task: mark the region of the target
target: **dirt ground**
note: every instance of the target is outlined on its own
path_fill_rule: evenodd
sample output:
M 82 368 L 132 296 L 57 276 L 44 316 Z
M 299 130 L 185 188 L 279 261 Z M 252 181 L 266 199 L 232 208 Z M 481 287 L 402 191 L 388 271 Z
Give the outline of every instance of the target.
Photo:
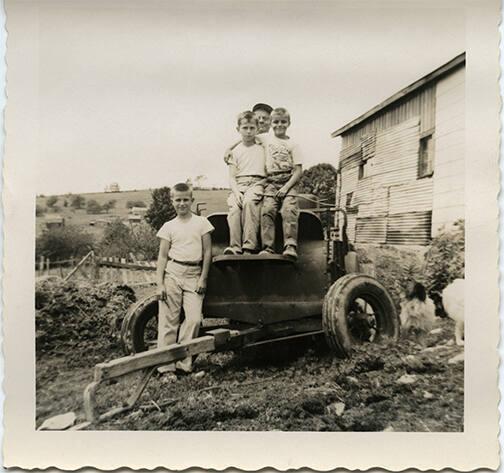
M 368 344 L 358 347 L 351 358 L 342 360 L 335 357 L 325 348 L 322 338 L 307 344 L 275 348 L 271 357 L 265 353 L 227 352 L 200 355 L 195 362 L 193 374 L 180 378 L 174 383 L 166 383 L 162 377 L 152 378 L 135 409 L 98 424 L 89 425 L 88 430 L 153 430 L 300 431 L 462 431 L 464 414 L 464 363 L 452 359 L 463 353 L 463 349 L 453 344 L 453 322 L 448 319 L 438 319 L 434 330 L 423 339 L 403 338 L 398 342 L 385 345 Z M 90 352 L 87 345 L 75 347 L 71 356 L 64 351 L 41 355 L 37 361 L 36 423 L 38 427 L 48 417 L 72 411 L 77 415 L 77 423 L 84 421 L 82 394 L 85 387 L 92 380 L 94 364 L 123 355 L 115 345 Z M 99 388 L 97 396 L 100 412 L 119 405 L 135 387 L 140 375 L 133 374 Z M 277 360 L 280 353 L 284 355 L 282 360 Z

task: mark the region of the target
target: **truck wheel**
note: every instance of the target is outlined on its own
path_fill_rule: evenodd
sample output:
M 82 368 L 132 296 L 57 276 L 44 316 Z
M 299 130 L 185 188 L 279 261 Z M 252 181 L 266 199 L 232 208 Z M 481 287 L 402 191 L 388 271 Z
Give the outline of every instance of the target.
M 344 276 L 337 280 L 329 289 L 324 299 L 322 321 L 326 339 L 329 345 L 339 356 L 348 357 L 353 346 L 367 342 L 378 343 L 386 339 L 398 339 L 400 324 L 393 301 L 384 287 L 375 279 L 367 275 L 352 273 Z
M 123 320 L 121 331 L 121 343 L 123 350 L 127 355 L 144 351 L 156 346 L 157 341 L 158 323 L 157 325 L 158 315 L 158 298 L 156 294 L 153 294 L 131 306 Z

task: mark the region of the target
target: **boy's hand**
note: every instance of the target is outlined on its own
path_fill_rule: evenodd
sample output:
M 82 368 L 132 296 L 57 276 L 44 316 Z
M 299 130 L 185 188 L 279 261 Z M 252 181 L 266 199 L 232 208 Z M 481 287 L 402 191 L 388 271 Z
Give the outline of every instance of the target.
M 159 300 L 162 301 L 166 301 L 167 299 L 167 294 L 164 285 L 162 286 L 158 286 L 157 289 L 157 295 Z
M 204 294 L 206 290 L 206 279 L 205 279 L 202 277 L 200 277 L 197 285 L 196 292 L 201 295 L 202 294 Z
M 237 193 L 234 193 L 235 198 L 239 206 L 241 207 L 243 202 L 244 194 L 240 192 L 235 192 Z
M 275 197 L 275 198 L 279 199 L 283 199 L 287 194 L 289 190 L 284 186 L 283 186 L 276 192 Z
M 232 150 L 231 148 L 227 148 L 224 155 L 224 158 L 223 158 L 226 165 L 228 165 L 230 160 L 232 157 Z

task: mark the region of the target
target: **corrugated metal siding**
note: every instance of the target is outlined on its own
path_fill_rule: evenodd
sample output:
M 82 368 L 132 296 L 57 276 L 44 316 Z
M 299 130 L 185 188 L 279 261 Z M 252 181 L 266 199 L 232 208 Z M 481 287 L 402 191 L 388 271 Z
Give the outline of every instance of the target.
M 344 170 L 351 169 L 351 168 L 359 166 L 359 165 L 361 161 L 361 154 L 360 152 L 352 155 L 348 157 L 341 161 L 340 169 Z M 341 159 L 341 154 L 340 156 L 340 161 Z
M 390 187 L 389 208 L 389 214 L 395 214 L 419 211 L 431 211 L 433 206 L 433 178 L 424 178 L 413 182 L 401 185 Z
M 436 84 L 434 83 L 420 90 L 400 101 L 396 102 L 389 108 L 381 111 L 367 120 L 342 135 L 342 149 L 350 148 L 352 146 L 360 145 L 360 139 L 365 136 L 373 134 L 400 123 L 405 120 L 416 116 L 420 116 L 420 133 L 429 130 L 435 126 L 436 92 Z
M 373 201 L 373 193 L 374 189 L 373 182 L 373 177 L 367 177 L 357 181 L 356 190 L 353 199 L 354 205 L 358 205 L 362 203 L 368 203 Z
M 417 176 L 419 141 L 419 117 L 414 117 L 394 127 L 379 133 L 376 138 L 376 150 L 374 167 L 373 172 L 373 181 L 376 186 L 388 186 L 402 184 L 409 181 L 415 180 Z
M 346 170 L 342 170 L 341 175 L 341 195 L 344 199 L 347 193 L 355 191 L 357 187 L 358 181 L 358 168 L 354 166 L 354 168 Z M 342 200 L 343 204 L 346 201 Z
M 373 217 L 363 218 L 357 217 L 356 228 L 356 243 L 373 243 L 378 244 L 386 242 L 387 221 L 387 217 Z
M 430 241 L 432 211 L 425 212 L 414 212 L 392 215 L 388 216 L 388 224 L 386 240 L 386 244 L 401 245 L 427 245 Z

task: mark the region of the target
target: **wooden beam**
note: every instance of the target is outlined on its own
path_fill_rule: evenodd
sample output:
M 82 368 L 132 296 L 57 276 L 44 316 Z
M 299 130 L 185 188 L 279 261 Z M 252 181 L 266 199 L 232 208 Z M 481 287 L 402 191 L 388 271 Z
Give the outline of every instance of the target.
M 385 108 L 416 90 L 437 79 L 454 69 L 464 64 L 465 64 L 465 52 L 464 52 L 434 71 L 402 89 L 398 92 L 360 116 L 330 134 L 334 138 L 341 135 L 350 129 L 363 122 L 381 110 Z
M 213 336 L 204 336 L 189 341 L 151 350 L 137 354 L 124 357 L 104 363 L 97 364 L 95 368 L 94 381 L 98 382 L 117 377 L 136 371 L 159 365 L 168 364 L 196 354 L 215 350 L 215 340 Z

